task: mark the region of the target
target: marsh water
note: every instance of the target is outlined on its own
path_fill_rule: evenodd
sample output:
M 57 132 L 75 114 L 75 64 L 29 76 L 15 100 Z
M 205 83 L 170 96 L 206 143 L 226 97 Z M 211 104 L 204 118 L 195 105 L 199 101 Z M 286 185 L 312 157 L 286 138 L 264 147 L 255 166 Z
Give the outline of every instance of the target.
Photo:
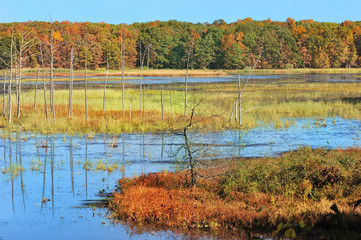
M 16 133 L 0 132 L 0 239 L 145 239 L 183 239 L 189 236 L 168 231 L 135 232 L 126 225 L 112 223 L 106 208 L 97 207 L 98 200 L 104 199 L 104 195 L 113 191 L 116 187 L 117 180 L 124 177 L 131 177 L 144 173 L 156 172 L 165 170 L 172 171 L 183 168 L 185 159 L 184 140 L 181 134 L 167 135 L 145 134 L 97 135 L 92 136 L 59 134 L 55 135 L 43 135 L 36 133 Z M 361 146 L 361 121 L 338 118 L 327 118 L 325 119 L 284 119 L 289 127 L 283 129 L 264 126 L 250 130 L 232 130 L 220 132 L 194 133 L 190 135 L 191 147 L 198 159 L 213 159 L 229 157 L 247 157 L 272 156 L 304 146 L 332 148 L 341 148 Z M 353 74 L 344 74 L 340 75 L 292 75 L 252 76 L 253 83 L 313 83 L 360 82 L 360 76 Z M 156 88 L 164 84 L 182 84 L 185 79 L 181 77 L 145 77 L 142 82 Z M 201 83 L 233 82 L 238 81 L 238 76 L 231 77 L 190 78 L 189 82 L 194 84 Z M 105 77 L 92 77 L 90 87 L 103 87 Z M 139 85 L 139 77 L 128 77 L 126 81 L 126 87 Z M 115 88 L 120 84 L 120 77 L 110 77 L 108 83 Z M 66 78 L 60 79 L 55 83 L 58 88 L 67 88 Z M 35 82 L 34 78 L 25 80 L 28 89 L 33 88 Z M 84 82 L 82 77 L 78 77 L 75 84 L 81 87 Z M 248 76 L 240 76 L 243 80 Z
M 185 139 L 180 135 L 124 134 L 116 136 L 104 135 L 89 136 L 85 135 L 70 136 L 66 134 L 52 135 L 44 135 L 33 133 L 10 133 L 2 132 L 0 142 L 1 169 L 0 182 L 0 239 L 181 239 L 187 236 L 166 231 L 135 233 L 126 225 L 114 224 L 108 218 L 107 209 L 92 207 L 92 201 L 104 198 L 103 193 L 109 193 L 115 188 L 117 179 L 134 176 L 139 174 L 166 170 L 172 171 L 183 167 L 184 152 L 181 151 Z M 271 156 L 303 146 L 334 148 L 360 146 L 361 142 L 361 120 L 328 119 L 292 119 L 293 123 L 288 129 L 261 128 L 245 131 L 229 131 L 191 135 L 192 148 L 198 153 L 198 157 L 209 159 L 243 156 Z

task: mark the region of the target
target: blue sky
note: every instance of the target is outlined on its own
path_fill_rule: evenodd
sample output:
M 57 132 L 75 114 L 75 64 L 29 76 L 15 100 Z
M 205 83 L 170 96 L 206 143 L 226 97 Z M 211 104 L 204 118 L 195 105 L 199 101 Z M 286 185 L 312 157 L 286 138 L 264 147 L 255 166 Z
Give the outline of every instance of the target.
M 248 0 L 222 0 L 216 1 L 194 0 L 96 0 L 0 0 L 0 22 L 48 21 L 49 17 L 48 12 L 50 12 L 54 21 L 62 21 L 64 20 L 82 22 L 104 22 L 116 24 L 123 23 L 145 22 L 159 20 L 164 21 L 173 19 L 178 21 L 201 22 L 212 22 L 218 19 L 222 19 L 229 23 L 248 17 L 258 20 L 265 20 L 268 18 L 279 21 L 285 21 L 287 17 L 291 17 L 297 20 L 308 19 L 312 19 L 323 22 L 342 22 L 345 20 L 351 20 L 356 21 L 361 20 L 361 0 L 331 0 L 327 1 L 323 0 L 306 0 L 302 1 L 288 0 L 260 0 L 256 1 Z

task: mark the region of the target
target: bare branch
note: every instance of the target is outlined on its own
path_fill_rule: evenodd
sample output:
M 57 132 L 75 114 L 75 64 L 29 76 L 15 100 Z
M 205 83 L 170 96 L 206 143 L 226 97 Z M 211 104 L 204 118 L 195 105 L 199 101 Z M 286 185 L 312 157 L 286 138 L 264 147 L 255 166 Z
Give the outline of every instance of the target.
M 5 64 L 9 69 L 10 65 L 7 63 L 6 62 L 2 57 L 0 57 L 0 61 L 4 63 L 2 64 Z

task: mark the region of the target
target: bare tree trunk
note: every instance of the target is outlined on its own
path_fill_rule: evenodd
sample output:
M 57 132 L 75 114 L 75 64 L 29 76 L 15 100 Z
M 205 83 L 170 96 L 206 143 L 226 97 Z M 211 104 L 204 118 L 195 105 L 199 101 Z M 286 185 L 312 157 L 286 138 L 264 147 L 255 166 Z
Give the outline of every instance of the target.
M 186 73 L 185 86 L 185 104 L 184 117 L 187 117 L 187 92 L 188 78 L 188 74 L 190 58 L 190 55 L 193 48 L 194 40 L 192 40 L 191 46 L 190 46 L 187 59 Z
M 11 42 L 10 59 L 10 73 L 9 82 L 8 91 L 9 97 L 8 101 L 9 107 L 9 115 L 8 120 L 10 124 L 11 122 L 12 112 L 11 114 L 12 108 L 11 91 L 12 80 L 13 72 L 13 50 L 14 40 L 13 27 L 12 30 Z
M 44 68 L 42 66 L 42 76 L 43 84 L 44 100 L 44 106 L 46 117 L 48 123 L 49 121 L 49 117 L 47 103 L 46 90 L 47 92 L 46 87 L 44 72 Z
M 142 60 L 142 44 L 140 39 L 139 41 L 139 65 L 141 68 Z
M 8 110 L 9 108 L 8 112 L 9 111 L 8 115 L 9 113 L 8 117 L 9 115 L 8 119 L 9 123 L 11 123 L 11 119 L 12 115 L 11 110 L 12 112 L 12 104 L 11 93 L 12 77 L 12 69 L 10 75 L 9 79 L 8 92 Z
M 40 66 L 38 63 L 37 75 L 35 88 L 34 99 L 34 109 L 36 109 L 37 94 L 38 83 L 39 77 Z
M 235 122 L 237 122 L 238 116 L 238 101 L 237 99 L 235 106 Z
M 44 101 L 44 106 L 47 122 L 49 122 L 49 117 L 47 103 L 46 90 L 47 92 L 46 87 L 44 72 L 44 59 L 42 50 L 42 46 L 40 44 L 40 52 L 41 60 L 42 76 L 43 85 Z
M 104 88 L 103 104 L 103 114 L 105 114 L 105 108 L 106 94 L 106 90 L 108 78 L 109 69 L 108 56 L 107 59 L 107 67 L 106 76 Z
M 131 104 L 129 104 L 129 118 L 131 121 Z
M 238 76 L 239 78 L 239 94 L 238 98 L 239 110 L 239 125 L 242 125 L 241 118 L 241 97 L 248 82 L 252 74 L 254 69 L 257 65 L 257 64 L 263 53 L 262 51 L 261 53 L 254 64 L 252 69 L 241 91 L 240 88 L 240 76 Z
M 69 88 L 69 110 L 68 117 L 71 118 L 73 117 L 72 100 L 73 88 L 73 67 L 74 51 L 74 47 L 72 47 L 71 52 L 70 67 L 70 71 Z
M 150 45 L 148 48 L 147 54 L 148 52 L 147 57 L 147 69 L 149 69 L 150 55 Z
M 125 45 L 124 36 L 122 36 L 121 52 L 121 56 L 122 62 L 121 61 L 122 67 L 121 65 L 122 71 L 122 102 L 123 116 L 124 118 L 125 113 L 125 109 L 124 96 L 124 92 L 125 88 L 124 83 L 124 69 L 125 53 Z
M 16 83 L 18 79 L 18 71 L 17 73 L 18 69 L 16 65 L 14 70 L 15 74 L 15 86 L 16 98 L 15 100 L 17 103 L 18 94 L 18 86 L 17 88 Z M 17 104 L 16 102 L 16 107 L 17 105 Z
M 4 75 L 3 90 L 3 117 L 7 116 L 6 115 L 6 81 L 7 77 L 6 74 L 6 70 L 5 68 Z
M 18 72 L 18 68 L 19 67 L 15 66 L 15 84 L 16 100 L 16 105 L 17 109 L 16 111 L 16 115 L 17 117 L 19 113 L 18 109 L 19 110 L 19 85 L 18 74 L 17 70 Z
M 140 40 L 139 45 L 139 50 L 140 48 L 139 52 L 141 53 L 139 53 L 140 69 L 140 74 L 139 91 L 139 103 L 140 108 L 139 109 L 141 115 L 142 110 L 141 112 L 142 106 L 142 70 L 144 62 L 142 56 L 142 47 L 141 49 L 142 45 Z
M 21 81 L 22 73 L 21 75 L 22 67 L 22 63 L 23 45 L 23 40 L 21 37 L 19 48 L 19 67 L 18 72 L 19 70 L 17 81 L 17 117 L 20 118 L 20 114 L 21 110 L 20 107 L 21 85 Z
M 51 110 L 53 117 L 54 123 L 56 123 L 55 111 L 54 96 L 54 75 L 53 71 L 54 54 L 53 37 L 53 29 L 51 29 L 50 46 L 51 53 L 50 70 L 50 100 Z
M 143 78 L 143 69 L 145 57 L 146 51 L 144 52 L 144 56 L 140 55 L 140 62 L 141 60 L 140 69 L 140 85 L 139 89 L 140 93 L 139 92 L 140 96 L 139 95 L 140 99 L 140 114 L 142 114 L 143 126 L 144 124 L 145 117 L 144 110 L 144 91 L 143 94 L 143 112 L 142 109 L 142 86 L 143 82 L 142 84 Z M 149 46 L 148 44 L 147 49 Z
M 234 112 L 235 114 L 235 120 L 237 120 L 237 109 L 238 99 L 236 99 L 235 103 L 230 116 L 229 121 L 229 123 L 232 119 Z
M 186 146 L 188 155 L 191 174 L 191 186 L 195 186 L 196 182 L 196 175 L 194 165 L 193 159 L 192 152 L 190 148 L 190 146 L 188 138 L 187 129 L 184 129 L 184 134 Z
M 185 87 L 185 101 L 184 99 L 185 103 L 184 116 L 185 117 L 187 117 L 187 91 L 188 79 L 188 75 L 189 59 L 189 53 L 188 55 L 187 65 L 186 72 Z
M 143 101 L 142 110 L 142 120 L 144 126 L 145 123 L 145 92 L 146 90 L 144 86 L 143 92 L 143 96 L 142 101 Z
M 262 51 L 261 53 L 254 64 L 252 69 L 244 85 L 243 86 L 242 91 L 240 88 L 240 76 L 238 76 L 238 97 L 235 102 L 236 114 L 237 115 L 237 101 L 238 103 L 238 107 L 239 115 L 238 117 L 239 121 L 239 125 L 241 125 L 241 97 L 243 93 L 246 86 L 247 85 L 251 75 L 252 75 L 253 71 L 257 64 L 263 53 Z M 229 120 L 230 121 L 233 115 L 233 111 L 234 111 L 233 109 Z M 237 116 L 236 117 L 237 120 Z
M 239 110 L 238 115 L 239 124 L 240 126 L 242 125 L 241 116 L 241 86 L 240 79 L 240 75 L 238 75 L 238 112 Z
M 170 104 L 170 109 L 171 119 L 171 123 L 173 123 L 173 114 L 172 99 L 172 89 L 169 90 Z
M 32 29 L 31 28 L 21 33 L 19 41 L 19 48 L 17 52 L 19 53 L 18 60 L 18 77 L 16 82 L 17 90 L 17 117 L 20 118 L 21 114 L 21 88 L 22 82 L 21 84 L 22 76 L 22 72 L 23 60 L 24 56 L 29 50 L 32 46 L 36 44 L 35 39 L 36 38 L 29 38 L 32 31 Z
M 142 67 L 141 65 L 140 76 L 139 91 L 139 95 L 140 107 L 139 112 L 140 110 L 140 115 L 142 115 L 142 77 L 143 79 L 142 74 Z
M 142 71 L 143 69 L 145 57 L 146 52 L 145 51 L 143 58 L 141 68 L 141 72 L 140 89 L 140 96 L 142 103 L 142 105 L 140 110 L 142 114 L 142 120 L 143 126 L 145 123 L 145 89 L 146 91 L 145 86 L 142 91 L 142 87 L 143 83 L 142 84 L 143 78 Z M 147 46 L 148 52 L 148 64 L 149 62 L 149 42 Z M 141 96 L 142 94 L 142 98 Z
M 87 104 L 87 51 L 85 54 L 85 93 L 84 91 L 85 95 L 85 117 L 86 121 L 88 119 Z
M 164 121 L 164 111 L 163 96 L 163 90 L 161 90 L 161 105 L 162 117 L 162 121 Z
M 183 133 L 185 140 L 186 152 L 187 150 L 189 164 L 191 173 L 191 185 L 192 187 L 195 186 L 196 182 L 196 172 L 193 159 L 191 148 L 189 141 L 187 132 L 190 126 L 191 127 L 193 124 L 193 119 L 195 108 L 193 108 L 191 114 L 190 120 L 188 125 L 183 129 Z

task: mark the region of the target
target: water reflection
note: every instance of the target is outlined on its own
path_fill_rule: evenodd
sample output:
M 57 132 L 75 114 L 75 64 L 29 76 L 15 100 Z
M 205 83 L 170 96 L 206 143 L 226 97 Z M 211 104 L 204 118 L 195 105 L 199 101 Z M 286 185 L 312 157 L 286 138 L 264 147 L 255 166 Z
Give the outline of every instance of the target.
M 9 136 L 9 162 L 10 166 L 11 182 L 11 187 L 12 191 L 11 189 L 12 195 L 12 204 L 13 212 L 15 213 L 14 195 L 14 178 L 12 168 L 13 168 L 12 163 L 12 147 L 10 135 Z M 6 172 L 6 169 L 5 170 Z
M 41 208 L 41 212 L 42 212 L 44 204 L 46 203 L 47 199 L 46 200 L 45 195 L 46 177 L 47 155 L 48 148 L 46 147 L 44 149 L 45 153 L 44 154 L 44 159 L 43 166 L 44 164 L 43 173 L 43 184 L 42 195 Z M 38 140 L 36 140 L 36 147 L 39 159 L 38 159 L 40 163 L 40 159 L 39 148 Z M 48 146 L 48 140 L 46 137 L 46 144 L 45 146 Z
M 52 135 L 51 138 L 51 193 L 52 211 L 52 215 L 54 218 L 54 211 L 55 213 L 54 204 L 55 200 L 54 193 L 54 166 L 55 152 L 54 135 Z
M 85 181 L 86 195 L 86 199 L 88 199 L 88 138 L 86 138 L 85 141 L 85 163 L 84 167 L 85 173 Z
M 129 238 L 128 228 L 120 225 L 110 225 L 103 210 L 96 210 L 93 219 L 93 209 L 81 207 L 84 200 L 91 200 L 99 198 L 98 192 L 110 192 L 114 189 L 117 179 L 124 177 L 130 177 L 144 173 L 161 171 L 166 169 L 171 171 L 182 166 L 182 160 L 186 154 L 183 150 L 184 139 L 181 135 L 127 134 L 116 136 L 103 135 L 87 136 L 51 135 L 51 136 L 29 133 L 13 133 L 1 132 L 4 141 L 0 141 L 0 148 L 3 152 L 4 159 L 0 163 L 1 172 L 0 179 L 0 230 L 3 234 L 4 239 L 34 239 L 57 238 L 61 236 L 66 239 L 79 235 L 93 239 L 100 237 L 111 239 Z M 331 148 L 357 146 L 361 145 L 360 136 L 361 122 L 356 120 L 344 120 L 340 118 L 323 120 L 299 119 L 295 120 L 295 124 L 286 129 L 261 128 L 248 131 L 230 131 L 200 134 L 190 134 L 190 141 L 195 158 L 201 157 L 211 159 L 224 157 L 273 155 L 285 151 L 297 148 L 301 145 L 309 145 L 313 147 L 325 146 Z M 160 237 L 156 235 L 146 235 L 148 239 Z M 315 124 L 318 120 L 322 124 L 324 120 L 327 127 L 321 124 Z
M 326 75 L 318 74 L 299 74 L 297 75 L 252 75 L 250 79 L 254 83 L 274 83 L 278 84 L 287 83 L 338 83 L 342 82 L 346 83 L 355 82 L 359 82 L 361 78 L 359 74 L 330 74 Z M 138 86 L 142 80 L 145 90 L 147 86 L 157 84 L 180 84 L 184 83 L 184 77 L 171 77 L 167 76 L 163 77 L 143 77 L 141 81 L 140 77 L 134 76 L 125 77 L 126 84 L 136 86 Z M 215 83 L 238 82 L 238 75 L 236 76 L 212 77 L 190 77 L 188 80 L 189 83 Z M 106 81 L 105 77 L 99 76 L 88 76 L 88 86 L 92 88 L 102 88 Z M 117 76 L 108 77 L 107 84 L 111 84 L 106 87 L 121 88 L 121 77 Z M 35 77 L 27 76 L 22 78 L 24 88 L 35 88 L 36 82 Z M 57 88 L 68 88 L 68 78 L 60 77 L 55 77 L 54 85 L 55 84 Z M 76 76 L 74 79 L 74 89 L 82 89 L 85 84 L 85 80 L 83 76 Z M 248 78 L 248 75 L 241 75 L 240 78 L 244 79 Z M 49 76 L 45 83 L 49 85 Z M 42 84 L 45 82 L 38 82 L 38 84 Z M 0 81 L 3 79 L 0 75 Z

